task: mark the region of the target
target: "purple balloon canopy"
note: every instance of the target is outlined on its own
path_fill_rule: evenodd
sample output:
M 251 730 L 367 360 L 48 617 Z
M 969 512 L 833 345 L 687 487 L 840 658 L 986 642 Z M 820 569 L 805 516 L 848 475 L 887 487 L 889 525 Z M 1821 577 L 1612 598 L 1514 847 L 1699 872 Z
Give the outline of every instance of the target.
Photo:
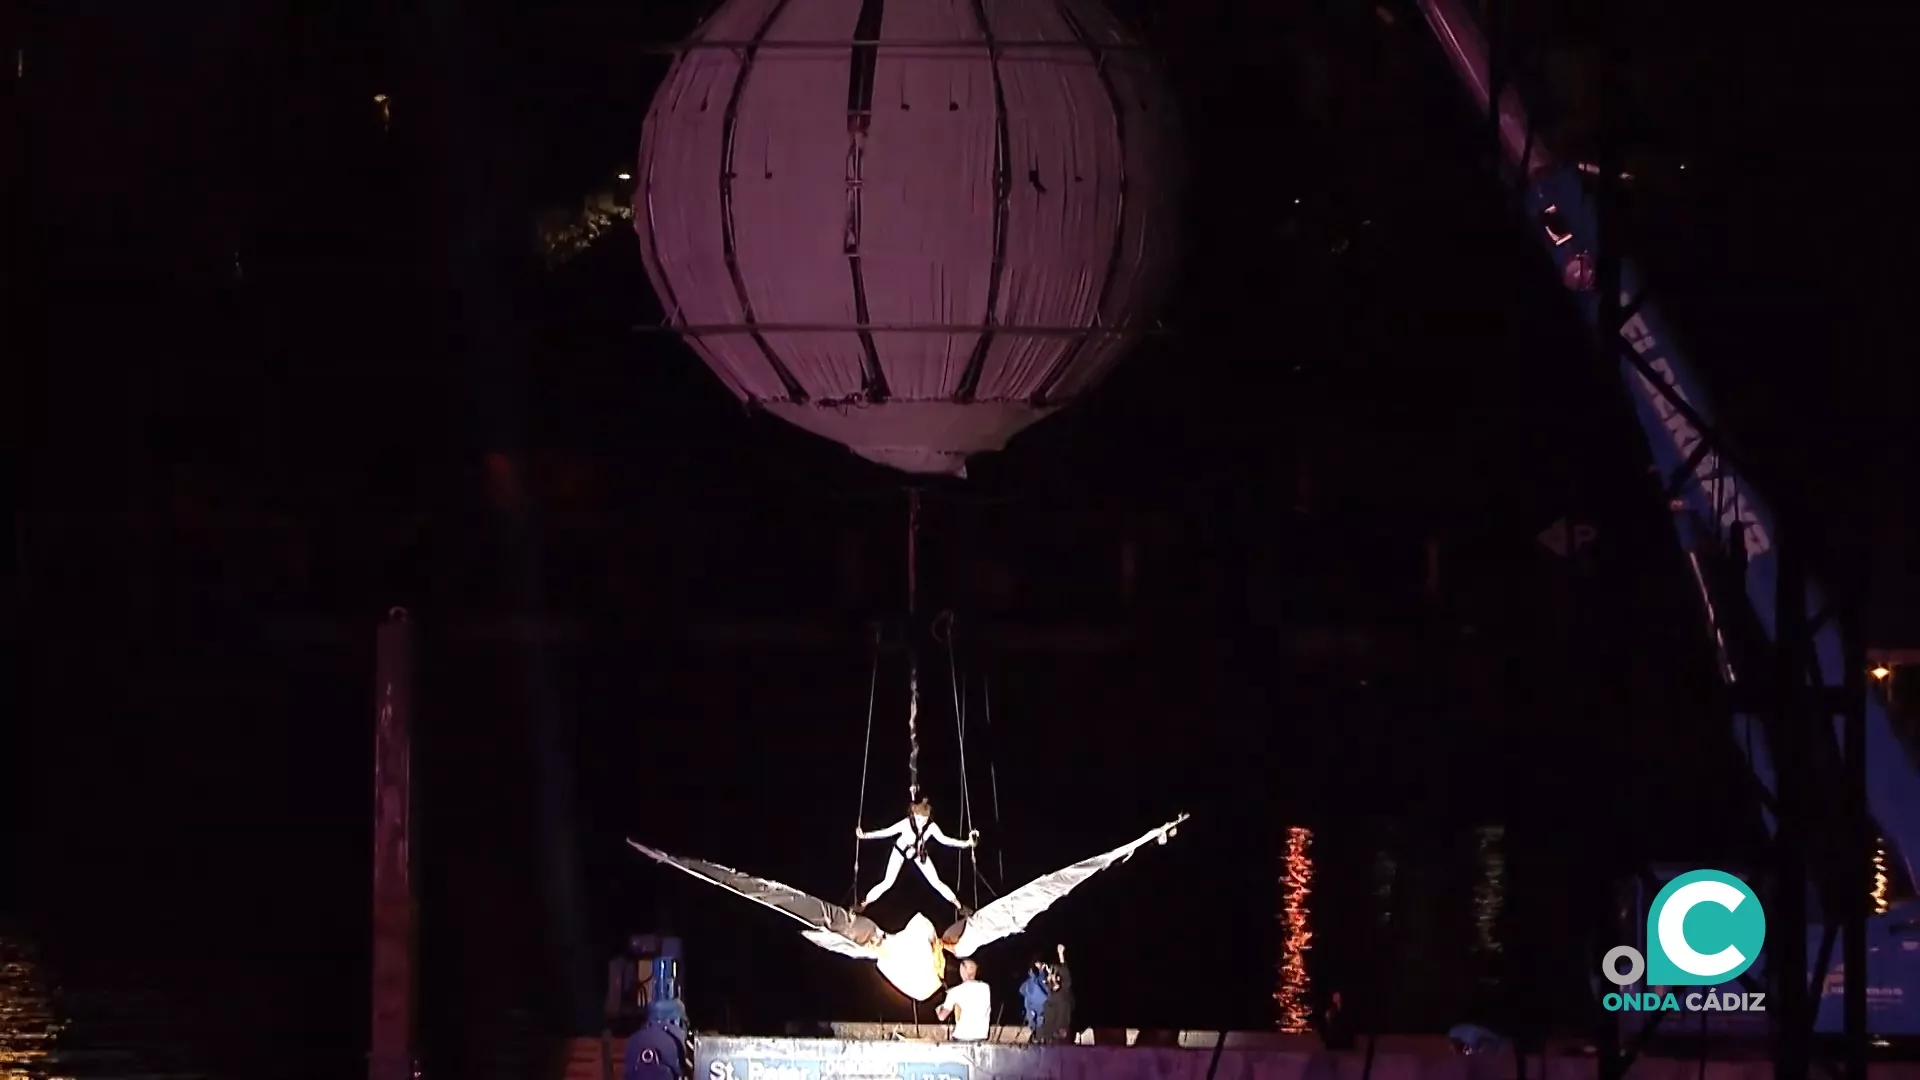
M 643 128 L 634 220 L 648 274 L 674 328 L 737 396 L 876 462 L 913 473 L 963 475 L 967 455 L 1001 448 L 1017 433 L 1090 389 L 1142 332 L 1172 273 L 1181 151 L 1174 103 L 1144 54 L 1095 0 L 729 0 L 697 30 L 657 93 Z

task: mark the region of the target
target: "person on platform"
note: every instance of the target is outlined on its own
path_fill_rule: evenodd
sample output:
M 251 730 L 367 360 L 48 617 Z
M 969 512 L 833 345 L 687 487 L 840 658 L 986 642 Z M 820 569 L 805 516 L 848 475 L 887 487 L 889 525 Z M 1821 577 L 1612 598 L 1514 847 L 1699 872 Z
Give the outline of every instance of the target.
M 1073 1034 L 1071 1028 L 1074 999 L 1072 977 L 1067 963 L 1065 944 L 1056 944 L 1057 963 L 1048 965 L 1048 994 L 1043 1007 L 1041 1025 L 1043 1042 L 1073 1042 Z
M 1447 1033 L 1457 1054 L 1465 1056 L 1503 1053 L 1508 1051 L 1509 1043 L 1504 1037 L 1491 1030 L 1476 1024 L 1465 1023 L 1453 1026 Z
M 1356 1044 L 1356 1032 L 1345 1006 L 1341 992 L 1335 990 L 1331 995 L 1325 1007 L 1316 1017 L 1314 1026 L 1325 1048 L 1334 1051 L 1353 1050 Z
M 1043 1018 L 1043 1009 L 1049 993 L 1049 973 L 1048 966 L 1043 958 L 1035 958 L 1026 978 L 1020 986 L 1019 991 L 1022 1002 L 1025 1021 L 1030 1033 L 1030 1042 L 1039 1043 L 1044 1039 Z
M 897 879 L 904 863 L 911 861 L 932 888 L 964 917 L 971 915 L 941 878 L 928 850 L 928 843 L 938 843 L 949 847 L 963 849 L 976 847 L 979 836 L 978 830 L 971 831 L 968 840 L 957 840 L 945 834 L 933 820 L 931 802 L 923 799 L 912 804 L 906 817 L 887 828 L 871 831 L 856 827 L 855 836 L 861 840 L 890 839 L 892 843 L 888 864 L 882 879 L 852 910 L 858 915 L 889 890 Z
M 959 964 L 960 983 L 948 989 L 942 1003 L 936 1008 L 936 1015 L 943 1023 L 952 1017 L 953 1027 L 950 1037 L 951 1041 L 968 1042 L 986 1041 L 990 1035 L 992 1001 L 990 985 L 978 979 L 977 963 L 968 958 Z

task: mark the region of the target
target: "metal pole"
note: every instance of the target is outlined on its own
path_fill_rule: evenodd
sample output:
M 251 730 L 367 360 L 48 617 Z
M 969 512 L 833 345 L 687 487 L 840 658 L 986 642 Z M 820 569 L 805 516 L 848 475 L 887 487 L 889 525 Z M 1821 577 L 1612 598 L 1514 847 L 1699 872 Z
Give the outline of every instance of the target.
M 1873 887 L 1875 834 L 1866 796 L 1866 751 L 1865 710 L 1867 687 L 1864 643 L 1857 620 L 1844 627 L 1843 641 L 1844 689 L 1843 751 L 1846 807 L 1842 819 L 1848 851 L 1842 865 L 1851 869 L 1852 874 L 1843 874 L 1842 897 L 1845 904 L 1842 947 L 1844 978 L 1844 1063 L 1846 1080 L 1867 1080 L 1867 957 L 1866 926 Z
M 1596 279 L 1599 295 L 1595 344 L 1604 363 L 1611 367 L 1623 349 L 1622 327 L 1620 247 L 1615 238 L 1617 201 L 1616 178 L 1620 170 L 1613 164 L 1620 155 L 1613 123 L 1621 89 L 1619 83 L 1616 17 L 1603 8 L 1598 15 L 1600 25 L 1598 159 L 1600 170 L 1594 198 Z M 1596 1070 L 1600 1080 L 1620 1080 L 1630 1063 L 1627 1055 L 1638 1048 L 1621 1048 L 1623 1023 L 1619 1014 L 1601 1012 L 1602 1038 L 1597 1044 Z M 1607 903 L 1608 930 L 1619 931 L 1617 903 Z
M 1775 1080 L 1808 1080 L 1812 1011 L 1808 1008 L 1807 815 L 1809 800 L 1807 768 L 1811 750 L 1807 727 L 1807 648 L 1809 640 L 1806 607 L 1806 582 L 1793 544 L 1779 543 L 1775 548 L 1777 562 L 1776 627 L 1773 680 L 1773 742 L 1778 788 L 1775 891 L 1769 906 L 1769 970 L 1775 1004 Z M 1736 530 L 1732 543 L 1744 542 Z
M 415 1073 L 415 913 L 411 877 L 410 814 L 413 642 L 405 610 L 395 608 L 378 630 L 376 640 L 376 711 L 373 792 L 372 1022 L 368 1061 L 368 1080 L 411 1080 Z

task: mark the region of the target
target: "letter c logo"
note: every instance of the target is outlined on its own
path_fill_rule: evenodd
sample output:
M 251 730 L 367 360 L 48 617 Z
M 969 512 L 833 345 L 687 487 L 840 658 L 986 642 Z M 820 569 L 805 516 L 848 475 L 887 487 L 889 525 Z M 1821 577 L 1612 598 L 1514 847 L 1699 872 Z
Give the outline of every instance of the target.
M 1765 940 L 1765 918 L 1758 898 L 1743 881 L 1721 871 L 1702 870 L 1680 875 L 1667 884 L 1655 898 L 1648 915 L 1648 984 L 1668 986 L 1706 986 L 1727 982 L 1745 972 L 1753 964 Z M 1696 946 L 1717 946 L 1710 952 Z

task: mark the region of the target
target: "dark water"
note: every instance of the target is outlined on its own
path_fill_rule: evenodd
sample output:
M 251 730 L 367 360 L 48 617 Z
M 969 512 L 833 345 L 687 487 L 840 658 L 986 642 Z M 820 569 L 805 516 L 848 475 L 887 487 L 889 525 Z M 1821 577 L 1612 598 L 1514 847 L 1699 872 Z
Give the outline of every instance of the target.
M 0 1067 L 7 1078 L 48 1076 L 55 1065 L 52 1056 L 65 1028 L 46 984 L 30 942 L 0 936 Z
M 332 1046 L 301 1033 L 298 1014 L 282 1014 L 271 1005 L 284 987 L 268 987 L 230 976 L 223 978 L 181 956 L 160 967 L 147 967 L 138 951 L 104 958 L 99 943 L 82 947 L 93 956 L 71 956 L 63 964 L 56 934 L 15 925 L 0 927 L 0 1076 L 12 1080 L 144 1080 L 318 1078 L 355 1075 L 357 1063 L 349 1032 L 341 1031 Z M 287 971 L 280 980 L 297 986 L 299 977 Z
M 123 954 L 84 925 L 53 921 L 31 928 L 15 922 L 0 933 L 0 1077 L 111 1080 L 158 1076 L 252 1080 L 259 1077 L 347 1077 L 361 1074 L 358 1017 L 327 996 L 362 1005 L 365 993 L 346 985 L 341 973 L 364 971 L 361 959 L 344 955 L 317 969 L 318 952 L 307 948 L 250 958 L 156 941 Z M 1269 999 L 1203 1006 L 1284 1030 L 1302 1030 L 1316 1005 L 1332 990 L 1368 1001 L 1409 1028 L 1429 1030 L 1498 1009 L 1508 921 L 1505 830 L 1497 825 L 1425 834 L 1418 851 L 1366 846 L 1356 830 L 1281 828 L 1269 894 L 1275 916 L 1270 938 L 1245 927 L 1247 940 L 1272 940 L 1277 950 L 1265 964 Z M 1096 942 L 1087 942 L 1094 982 L 1083 995 L 1084 1023 L 1154 1023 L 1126 1001 L 1157 973 L 1140 971 L 1129 981 Z M 693 1000 L 703 1005 L 702 1025 L 758 1026 L 753 1003 L 718 1002 L 722 959 L 734 947 L 702 929 L 694 930 Z M 833 960 L 797 950 L 800 967 L 846 974 Z M 989 978 L 1010 984 L 1018 957 L 997 968 L 989 960 Z M 754 924 L 749 912 L 725 909 L 716 924 Z M 841 1000 L 850 1019 L 866 1007 L 858 990 Z M 1053 927 L 1071 935 L 1087 920 L 1062 918 Z M 1109 898 L 1125 896 L 1121 883 L 1110 882 Z M 187 946 L 205 931 L 186 930 Z
M 12 1080 L 50 1080 L 54 1078 L 117 1080 L 163 1076 L 206 1076 L 204 1063 L 215 1055 L 187 1040 L 163 1032 L 179 1019 L 179 1008 L 163 993 L 142 992 L 138 979 L 84 988 L 63 987 L 45 964 L 41 949 L 34 938 L 15 928 L 0 933 L 0 1075 Z
M 1471 876 L 1465 892 L 1422 899 L 1399 895 L 1400 863 L 1391 850 L 1374 851 L 1362 878 L 1331 882 L 1336 897 L 1332 906 L 1316 895 L 1330 888 L 1321 875 L 1314 830 L 1296 825 L 1287 829 L 1278 879 L 1280 953 L 1276 967 L 1275 1026 L 1283 1032 L 1309 1031 L 1316 1010 L 1332 992 L 1378 998 L 1381 985 L 1396 980 L 1404 957 L 1396 955 L 1396 908 L 1435 908 L 1452 917 L 1450 931 L 1430 945 L 1453 957 L 1464 976 L 1439 989 L 1462 996 L 1462 1017 L 1498 1008 L 1491 1001 L 1472 1001 L 1498 992 L 1506 937 L 1507 876 L 1504 826 L 1481 826 L 1471 830 L 1470 864 L 1452 867 Z M 1323 959 L 1326 943 L 1334 946 L 1334 960 Z
M 1592 841 L 1622 824 L 1604 805 L 1584 816 L 1559 805 L 1565 790 L 1599 791 L 1604 754 L 1522 756 L 1528 766 L 1497 773 L 1501 731 L 1429 705 L 1431 686 L 1371 676 L 1331 690 L 1303 674 L 1290 682 L 1215 649 L 1171 643 L 1154 660 L 1045 654 L 981 657 L 961 699 L 924 673 L 920 773 L 948 830 L 981 827 L 981 874 L 952 873 L 962 896 L 984 898 L 1193 811 L 1179 838 L 1097 878 L 1022 937 L 984 955 L 985 975 L 1008 995 L 1031 952 L 1069 944 L 1084 1025 L 1245 1029 L 1298 1024 L 1308 1004 L 1336 990 L 1384 1029 L 1435 1032 L 1461 1020 L 1583 1023 L 1593 954 L 1578 909 L 1613 873 Z M 612 623 L 588 645 L 546 653 L 421 635 L 415 777 L 423 1039 L 428 1068 L 441 1078 L 536 1077 L 547 1043 L 595 1023 L 605 958 L 629 932 L 676 933 L 686 940 L 688 1008 L 703 1029 L 779 1030 L 785 1020 L 912 1019 L 871 968 L 822 955 L 776 917 L 635 858 L 624 837 L 741 867 L 838 901 L 853 895 L 853 821 L 877 827 L 901 813 L 909 753 L 902 665 L 883 668 L 870 754 L 865 747 L 872 659 L 867 650 L 722 649 Z M 315 1080 L 362 1075 L 367 1026 L 372 636 L 311 637 L 235 617 L 182 623 L 166 635 L 103 630 L 77 615 L 60 652 L 35 668 L 65 710 L 13 755 L 25 869 L 0 901 L 18 998 L 42 1003 L 6 1019 L 49 1052 L 27 1075 L 203 1074 L 226 1080 Z M 887 922 L 937 903 L 909 874 L 877 912 Z M 860 880 L 879 873 L 870 847 Z

